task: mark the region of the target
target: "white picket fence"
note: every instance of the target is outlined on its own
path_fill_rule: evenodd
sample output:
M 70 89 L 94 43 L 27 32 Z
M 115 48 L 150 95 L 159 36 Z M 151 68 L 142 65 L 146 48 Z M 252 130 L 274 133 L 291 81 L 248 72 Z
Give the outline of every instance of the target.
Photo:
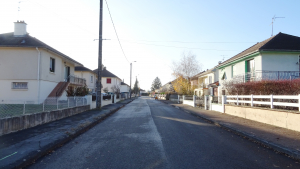
M 270 105 L 270 108 L 273 109 L 275 104 L 275 106 L 299 107 L 298 108 L 299 112 L 300 110 L 300 101 L 299 103 L 300 98 L 300 94 L 298 95 L 236 95 L 226 96 L 226 101 L 224 102 L 229 102 L 236 103 L 236 105 L 240 105 L 240 103 L 249 103 L 253 108 L 254 104 L 266 105 Z M 297 100 L 297 103 L 283 102 L 285 101 L 279 102 L 274 102 L 274 99 L 290 99 Z M 254 99 L 270 99 L 270 101 L 254 101 Z M 241 100 L 243 99 L 251 99 L 249 100 Z M 229 99 L 235 99 L 233 100 L 227 100 Z

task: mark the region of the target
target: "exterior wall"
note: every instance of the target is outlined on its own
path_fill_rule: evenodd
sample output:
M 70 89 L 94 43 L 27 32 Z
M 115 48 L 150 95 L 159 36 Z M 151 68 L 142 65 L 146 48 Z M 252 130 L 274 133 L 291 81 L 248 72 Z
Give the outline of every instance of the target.
M 71 108 L 65 109 L 52 111 L 48 112 L 37 113 L 24 115 L 18 117 L 6 118 L 0 120 L 0 136 L 6 134 L 20 130 L 21 130 L 29 128 L 46 123 L 64 118 L 70 116 L 80 113 L 84 112 L 90 109 L 90 105 L 84 105 L 86 106 L 82 106 Z
M 299 71 L 299 63 L 298 65 L 295 63 L 299 62 L 298 58 L 299 59 L 300 52 L 297 54 L 287 54 L 281 53 L 283 54 L 269 53 L 263 53 L 262 56 L 262 69 L 259 70 L 276 71 Z
M 0 79 L 3 80 L 17 79 L 20 80 L 32 80 L 37 79 L 38 55 L 38 53 L 36 49 L 32 48 L 5 48 L 1 47 L 0 52 Z M 47 67 L 49 67 L 50 63 L 49 64 Z
M 300 122 L 299 124 L 300 119 L 300 115 L 299 113 L 295 113 L 277 110 L 263 109 L 259 108 L 245 107 L 237 106 L 225 105 L 225 113 L 228 114 L 256 121 L 276 126 L 289 129 L 291 130 L 300 131 Z
M 104 92 L 103 89 L 107 87 L 108 88 L 108 92 L 112 92 L 111 86 L 112 87 L 115 85 L 119 85 L 121 88 L 121 79 L 116 78 L 112 77 L 102 77 L 102 81 L 101 79 L 103 87 L 102 90 L 102 92 Z M 111 78 L 111 84 L 108 84 L 107 82 L 107 78 Z
M 130 87 L 126 85 L 121 85 L 120 90 L 120 92 L 129 92 Z
M 10 101 L 13 103 L 12 101 L 26 101 L 33 100 L 37 101 L 38 95 L 38 89 L 37 91 L 38 85 L 38 81 L 36 80 L 0 80 L 0 102 L 5 102 Z M 28 82 L 28 89 L 12 89 L 12 82 Z
M 95 91 L 96 87 L 96 83 L 97 81 L 96 79 L 97 75 L 95 73 L 87 71 L 75 71 L 75 75 L 78 77 L 87 79 L 86 80 L 86 84 L 87 86 L 91 91 L 92 92 L 97 92 Z M 91 81 L 91 76 L 93 76 L 93 81 Z
M 75 65 L 67 60 L 63 60 L 62 58 L 55 54 L 51 52 L 47 52 L 46 50 L 40 49 L 41 53 L 40 74 L 40 78 L 41 80 L 45 80 L 53 82 L 57 82 L 64 81 L 65 79 L 65 67 L 68 66 L 70 67 L 70 75 L 74 75 Z M 54 58 L 55 60 L 55 72 L 50 72 L 50 58 Z

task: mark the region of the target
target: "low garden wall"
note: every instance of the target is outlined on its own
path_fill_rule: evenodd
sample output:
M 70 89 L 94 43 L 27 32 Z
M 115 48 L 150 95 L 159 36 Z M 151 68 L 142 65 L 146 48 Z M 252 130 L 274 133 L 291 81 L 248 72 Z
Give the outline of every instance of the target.
M 227 105 L 226 103 L 225 108 L 225 113 L 228 114 L 240 117 L 247 119 L 264 123 L 284 128 L 297 131 L 300 132 L 300 113 L 281 110 L 275 109 L 271 109 L 255 107 L 239 106 L 231 105 Z
M 19 116 L 8 118 L 6 118 L 0 119 L 0 136 L 6 134 L 20 130 L 21 130 L 33 127 L 42 124 L 57 120 L 83 112 L 90 109 L 90 105 L 83 105 L 85 106 L 81 106 L 70 108 L 60 110 L 56 110 L 47 112 L 36 113 L 32 114 L 27 114 Z

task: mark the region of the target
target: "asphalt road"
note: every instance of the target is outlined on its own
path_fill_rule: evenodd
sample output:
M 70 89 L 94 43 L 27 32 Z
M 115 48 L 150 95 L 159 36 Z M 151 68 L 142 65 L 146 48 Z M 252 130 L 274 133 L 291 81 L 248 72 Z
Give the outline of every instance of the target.
M 296 168 L 300 169 L 300 163 L 242 138 L 214 125 L 204 121 L 173 107 L 147 97 L 142 97 L 135 100 L 96 126 L 67 144 L 41 159 L 29 167 L 34 169 L 47 168 L 51 169 L 72 168 L 84 169 L 105 168 L 168 168 L 172 169 L 179 168 Z

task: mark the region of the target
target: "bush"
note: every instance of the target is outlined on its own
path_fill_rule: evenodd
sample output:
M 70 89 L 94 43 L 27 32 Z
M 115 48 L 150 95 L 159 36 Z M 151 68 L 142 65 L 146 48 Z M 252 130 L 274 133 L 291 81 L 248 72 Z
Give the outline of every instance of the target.
M 270 94 L 277 95 L 296 95 L 300 94 L 300 79 L 296 79 L 292 80 L 276 80 L 278 81 L 270 80 L 256 81 L 243 83 L 243 82 L 228 81 L 223 82 L 223 85 L 229 95 L 252 95 L 250 94 L 257 95 L 272 95 Z

